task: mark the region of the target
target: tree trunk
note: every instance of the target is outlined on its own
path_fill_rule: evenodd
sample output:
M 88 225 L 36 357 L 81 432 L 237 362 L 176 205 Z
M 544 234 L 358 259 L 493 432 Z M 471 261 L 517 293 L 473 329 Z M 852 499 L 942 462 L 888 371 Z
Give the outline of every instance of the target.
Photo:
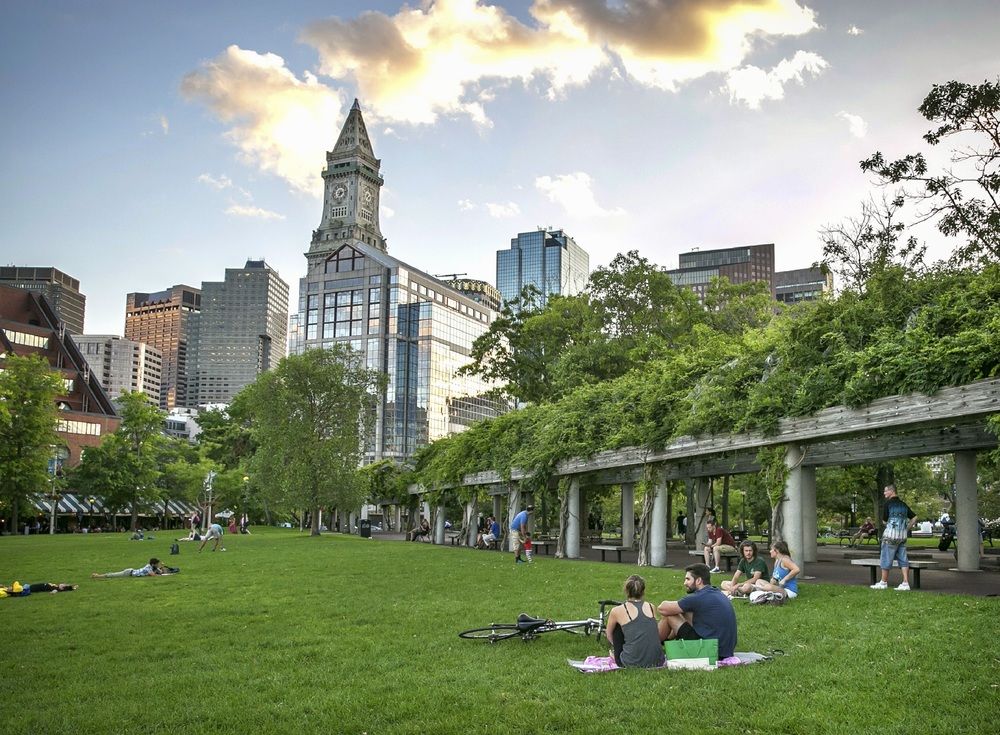
M 565 558 L 566 554 L 566 534 L 568 529 L 569 513 L 569 479 L 561 479 L 558 486 L 557 493 L 559 500 L 559 532 L 556 544 L 555 558 Z
M 671 487 L 667 494 L 667 511 L 666 509 L 667 521 L 666 526 L 668 539 L 672 539 L 674 535 L 673 531 L 676 525 L 673 515 L 673 485 L 671 482 Z
M 696 504 L 695 500 L 696 486 L 696 480 L 690 478 L 685 480 L 686 506 L 686 516 L 685 545 L 694 548 L 698 529 L 700 525 L 696 518 Z
M 312 510 L 311 523 L 311 529 L 310 536 L 320 536 L 320 510 L 319 506 L 315 506 Z
M 649 537 L 650 527 L 650 518 L 652 514 L 655 492 L 655 485 L 648 479 L 643 484 L 644 489 L 642 507 L 638 528 L 636 534 L 638 546 L 638 566 L 650 566 L 650 541 Z

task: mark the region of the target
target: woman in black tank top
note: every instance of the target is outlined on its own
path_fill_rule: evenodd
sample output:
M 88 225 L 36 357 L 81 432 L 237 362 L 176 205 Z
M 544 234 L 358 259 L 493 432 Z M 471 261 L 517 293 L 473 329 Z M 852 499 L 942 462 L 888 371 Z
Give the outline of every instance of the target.
M 615 607 L 609 614 L 606 635 L 613 648 L 612 653 L 617 666 L 647 668 L 662 666 L 664 659 L 664 653 L 657 626 L 655 608 L 644 600 L 645 582 L 640 575 L 632 575 L 625 581 L 624 590 L 627 601 L 621 605 Z

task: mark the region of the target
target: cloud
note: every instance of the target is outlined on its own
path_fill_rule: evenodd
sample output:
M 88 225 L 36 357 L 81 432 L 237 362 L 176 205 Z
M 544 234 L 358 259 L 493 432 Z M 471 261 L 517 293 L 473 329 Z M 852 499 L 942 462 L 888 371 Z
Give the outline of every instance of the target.
M 519 206 L 515 202 L 499 203 L 492 203 L 488 202 L 484 204 L 491 217 L 499 219 L 513 218 L 520 215 L 521 211 Z
M 380 216 L 387 219 L 391 218 L 395 216 L 395 210 L 385 204 L 380 202 L 379 208 L 380 212 Z
M 210 174 L 204 173 L 199 175 L 197 181 L 205 184 L 217 190 L 222 190 L 230 188 L 233 186 L 233 182 L 228 176 L 224 175 L 218 177 L 214 177 Z
M 755 40 L 769 36 L 802 35 L 817 27 L 814 12 L 793 0 L 619 0 L 611 5 L 605 0 L 535 0 L 528 10 L 533 22 L 523 23 L 500 7 L 481 0 L 426 0 L 416 8 L 406 5 L 393 16 L 369 10 L 352 19 L 329 18 L 307 25 L 300 39 L 319 50 L 319 72 L 337 80 L 352 78 L 365 104 L 381 119 L 413 123 L 433 123 L 439 115 L 465 115 L 481 126 L 490 126 L 484 105 L 492 100 L 496 88 L 513 81 L 542 83 L 549 98 L 561 96 L 567 88 L 584 84 L 600 69 L 624 74 L 647 86 L 673 90 L 678 84 L 711 73 L 725 73 L 738 67 L 750 52 Z
M 868 128 L 866 121 L 862 117 L 843 111 L 837 112 L 837 117 L 848 122 L 850 133 L 858 138 L 865 138 Z
M 169 134 L 169 122 L 165 115 L 160 115 L 159 120 L 160 126 L 163 133 L 165 135 Z
M 863 34 L 864 30 L 860 28 L 855 25 L 851 25 L 847 30 L 847 34 L 853 36 L 859 36 Z
M 581 217 L 593 217 L 618 216 L 626 213 L 622 208 L 606 209 L 598 204 L 592 188 L 593 181 L 589 174 L 582 171 L 554 177 L 542 176 L 535 179 L 535 187 L 541 192 L 547 196 L 549 200 L 562 206 L 568 214 Z
M 816 53 L 799 50 L 791 59 L 784 59 L 769 71 L 750 65 L 729 72 L 724 89 L 729 93 L 731 102 L 742 102 L 752 109 L 758 109 L 763 100 L 783 100 L 785 84 L 791 81 L 803 83 L 805 75 L 817 76 L 830 65 Z
M 323 153 L 332 142 L 344 118 L 342 94 L 321 83 L 308 71 L 301 80 L 286 68 L 282 57 L 272 54 L 261 54 L 232 45 L 221 54 L 184 77 L 181 84 L 181 92 L 189 99 L 202 102 L 222 121 L 230 126 L 225 136 L 238 148 L 245 162 L 281 177 L 298 190 L 321 196 L 323 183 L 318 173 L 323 164 Z
M 476 204 L 471 201 L 467 199 L 459 200 L 457 204 L 460 211 L 470 211 L 476 209 Z
M 225 213 L 234 216 L 254 218 L 266 220 L 284 220 L 285 216 L 279 213 L 253 206 L 248 206 L 236 204 L 231 204 L 225 211 Z

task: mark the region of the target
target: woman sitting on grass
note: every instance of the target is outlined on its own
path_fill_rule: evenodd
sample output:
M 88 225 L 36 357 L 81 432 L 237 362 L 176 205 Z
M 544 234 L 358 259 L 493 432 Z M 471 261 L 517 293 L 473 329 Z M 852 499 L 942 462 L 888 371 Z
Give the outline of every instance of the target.
M 741 559 L 732 579 L 721 582 L 721 590 L 731 596 L 747 596 L 754 588 L 755 583 L 767 576 L 767 563 L 759 557 L 757 544 L 750 540 L 745 540 L 740 545 Z M 740 581 L 741 577 L 745 578 L 745 581 Z
M 654 607 L 649 603 L 644 601 L 645 581 L 640 575 L 631 575 L 625 580 L 624 589 L 627 601 L 613 608 L 609 614 L 606 631 L 606 638 L 613 647 L 612 653 L 616 664 L 620 667 L 652 668 L 662 666 L 664 661 L 664 652 L 657 625 Z
M 789 599 L 797 598 L 797 579 L 800 569 L 791 558 L 788 546 L 784 541 L 774 541 L 770 547 L 770 555 L 775 561 L 770 581 L 758 580 L 755 585 L 756 590 L 768 591 L 782 594 Z

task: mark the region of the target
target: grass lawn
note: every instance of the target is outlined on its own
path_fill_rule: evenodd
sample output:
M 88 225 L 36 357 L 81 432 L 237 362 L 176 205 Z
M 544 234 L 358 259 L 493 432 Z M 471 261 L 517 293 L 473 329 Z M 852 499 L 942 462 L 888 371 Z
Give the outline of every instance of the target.
M 563 620 L 595 614 L 600 597 L 617 597 L 631 566 L 539 558 L 533 565 L 513 565 L 510 555 L 420 544 L 374 541 L 332 534 L 314 539 L 293 530 L 265 530 L 248 537 L 225 537 L 228 552 L 196 554 L 196 544 L 181 544 L 181 555 L 168 557 L 169 535 L 137 543 L 115 535 L 0 538 L 0 581 L 79 581 L 79 591 L 0 600 L 0 622 L 6 653 L 0 678 L 0 709 L 4 733 L 480 733 L 851 733 L 993 732 L 1000 718 L 1000 600 L 806 584 L 799 599 L 777 608 L 738 604 L 740 650 L 784 649 L 788 655 L 768 663 L 713 672 L 626 671 L 584 676 L 564 661 L 607 652 L 592 639 L 556 633 L 527 644 L 513 640 L 494 645 L 458 639 L 459 630 L 513 620 L 520 611 Z M 182 574 L 160 578 L 90 580 L 89 573 L 141 566 L 153 554 L 182 569 Z M 682 573 L 674 569 L 643 569 L 650 600 L 677 599 Z

